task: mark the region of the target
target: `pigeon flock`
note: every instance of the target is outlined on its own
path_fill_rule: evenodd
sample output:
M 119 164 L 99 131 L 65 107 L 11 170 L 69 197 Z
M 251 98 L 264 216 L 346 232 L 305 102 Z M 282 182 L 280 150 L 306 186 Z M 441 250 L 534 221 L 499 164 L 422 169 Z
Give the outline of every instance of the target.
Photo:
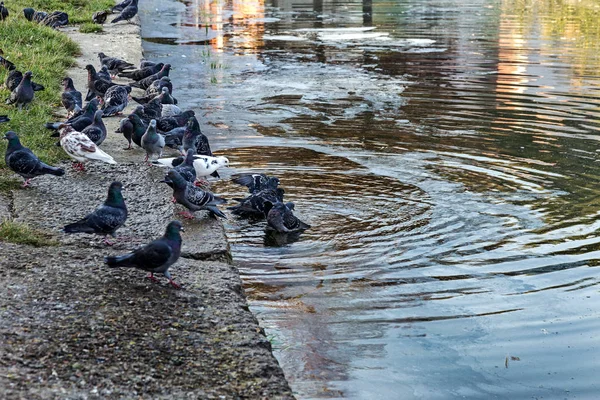
M 173 95 L 173 85 L 169 76 L 171 65 L 143 60 L 139 66 L 101 52 L 97 54 L 101 65 L 99 69 L 87 64 L 86 96 L 76 89 L 70 76 L 62 80 L 61 103 L 67 114 L 67 120 L 47 123 L 46 128 L 53 131 L 52 137 L 60 137 L 58 144 L 73 161 L 72 167 L 81 173 L 85 173 L 85 163 L 92 162 L 116 164 L 115 159 L 100 148 L 108 134 L 103 118 L 121 115 L 131 99 L 139 104 L 131 113 L 123 117 L 116 132 L 123 135 L 129 145 L 124 150 L 133 150 L 133 143 L 145 154 L 144 163 L 168 169 L 162 182 L 172 188 L 173 202 L 183 206 L 185 219 L 194 219 L 194 212 L 203 210 L 213 217 L 228 218 L 219 208 L 226 200 L 210 191 L 209 177 L 220 178 L 218 170 L 229 165 L 227 157 L 213 155 L 207 138 L 202 132 L 194 111 L 182 109 Z M 240 203 L 227 209 L 241 218 L 266 219 L 266 229 L 284 234 L 301 232 L 311 227 L 293 215 L 294 204 L 283 202 L 284 191 L 279 185 L 279 179 L 262 174 L 244 174 L 234 178 L 232 182 L 248 187 L 249 196 L 235 200 Z M 179 221 L 171 221 L 162 237 L 126 255 L 104 258 L 108 267 L 135 267 L 149 272 L 149 278 L 155 281 L 154 273 L 162 273 L 173 287 L 180 288 L 173 280 L 167 269 L 178 260 L 181 250 L 183 226 Z M 105 245 L 115 244 L 109 241 L 126 222 L 129 213 L 122 195 L 122 182 L 113 182 L 108 189 L 106 201 L 92 212 L 79 220 L 64 226 L 63 233 L 85 233 L 103 235 Z M 33 178 L 47 174 L 59 177 L 66 175 L 64 169 L 45 164 L 29 149 L 22 145 L 17 132 L 9 131 L 3 136 L 8 142 L 5 158 L 6 166 L 25 179 L 22 187 L 28 187 Z M 5 103 L 15 105 L 21 113 L 34 101 L 36 91 L 45 90 L 43 86 L 32 81 L 32 71 L 20 72 L 15 65 L 0 55 L 0 65 L 10 71 L 4 83 L 11 92 Z M 68 14 L 58 11 L 49 14 L 29 8 L 22 11 L 28 20 L 55 28 L 68 24 Z M 137 0 L 125 0 L 113 8 L 111 12 L 121 12 L 112 22 L 128 21 L 137 14 Z M 109 11 L 94 14 L 94 20 L 105 21 Z M 0 2 L 0 18 L 5 19 L 9 14 L 4 4 Z M 131 81 L 126 84 L 113 81 L 117 77 Z M 9 117 L 0 115 L 0 123 L 9 121 Z M 171 157 L 162 158 L 164 152 L 172 152 Z M 143 93 L 137 96 L 131 95 L 134 89 Z

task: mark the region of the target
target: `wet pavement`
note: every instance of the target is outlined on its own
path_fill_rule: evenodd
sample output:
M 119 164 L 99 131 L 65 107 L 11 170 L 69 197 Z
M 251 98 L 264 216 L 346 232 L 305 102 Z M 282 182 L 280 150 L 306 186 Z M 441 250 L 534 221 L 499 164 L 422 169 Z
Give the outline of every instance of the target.
M 598 224 L 598 131 L 600 72 L 600 7 L 595 2 L 511 1 L 399 1 L 329 2 L 317 1 L 147 2 L 141 14 L 145 57 L 173 63 L 177 100 L 195 110 L 214 150 L 229 157 L 231 167 L 215 190 L 226 198 L 243 197 L 244 190 L 225 179 L 235 173 L 262 172 L 277 175 L 301 218 L 313 226 L 293 243 L 282 246 L 264 234 L 264 222 L 230 219 L 226 224 L 235 263 L 240 267 L 251 307 L 269 334 L 277 356 L 298 398 L 423 399 L 478 398 L 594 398 L 599 391 L 598 336 Z

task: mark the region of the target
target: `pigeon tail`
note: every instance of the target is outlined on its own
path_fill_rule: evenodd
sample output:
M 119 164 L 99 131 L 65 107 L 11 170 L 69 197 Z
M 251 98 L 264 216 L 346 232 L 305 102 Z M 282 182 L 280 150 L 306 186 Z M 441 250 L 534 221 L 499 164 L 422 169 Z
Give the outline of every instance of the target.
M 85 218 L 81 220 L 64 226 L 63 231 L 66 233 L 95 233 L 94 229 L 88 225 L 87 220 Z
M 42 163 L 42 167 L 41 172 L 44 174 L 49 174 L 57 176 L 62 176 L 65 174 L 65 170 L 61 168 L 50 166 Z
M 215 206 L 207 206 L 206 209 L 213 215 L 215 215 L 222 218 L 227 219 L 227 216 L 222 212 Z
M 118 267 L 135 267 L 135 265 L 130 263 L 130 262 L 134 255 L 134 253 L 130 253 L 125 255 L 119 256 L 108 256 L 104 258 L 104 261 L 109 267 L 113 268 Z

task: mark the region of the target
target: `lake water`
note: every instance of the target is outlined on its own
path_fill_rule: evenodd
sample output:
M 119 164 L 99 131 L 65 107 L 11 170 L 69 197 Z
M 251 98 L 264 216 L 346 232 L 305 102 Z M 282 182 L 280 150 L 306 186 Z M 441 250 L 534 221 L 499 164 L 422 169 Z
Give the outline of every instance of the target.
M 229 219 L 226 223 L 235 261 L 242 274 L 250 304 L 272 342 L 277 356 L 298 398 L 403 399 L 600 399 L 600 295 L 599 290 L 600 214 L 600 3 L 593 1 L 518 0 L 276 1 L 210 1 L 176 2 L 141 2 L 145 56 L 173 64 L 174 94 L 183 106 L 194 109 L 214 149 L 230 158 L 231 166 L 213 190 L 228 198 L 244 196 L 244 190 L 226 179 L 236 173 L 263 172 L 279 177 L 287 199 L 296 203 L 296 214 L 313 226 L 295 242 L 283 246 L 264 234 L 264 222 Z

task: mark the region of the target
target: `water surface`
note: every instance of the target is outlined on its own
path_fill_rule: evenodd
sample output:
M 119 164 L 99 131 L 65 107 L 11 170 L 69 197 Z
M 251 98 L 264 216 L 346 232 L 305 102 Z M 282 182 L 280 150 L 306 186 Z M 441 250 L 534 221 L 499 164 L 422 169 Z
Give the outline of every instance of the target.
M 313 226 L 290 245 L 265 235 L 264 222 L 229 219 L 226 223 L 235 261 L 241 270 L 251 305 L 272 341 L 276 354 L 298 398 L 409 399 L 447 399 L 596 398 L 600 392 L 598 261 L 600 257 L 598 183 L 600 52 L 600 5 L 593 1 L 441 0 L 357 1 L 242 1 L 144 2 L 142 14 L 145 56 L 174 64 L 175 95 L 181 103 L 195 110 L 214 149 L 229 157 L 232 168 L 221 175 L 260 171 L 278 176 L 289 200 L 296 203 L 297 215 Z M 214 190 L 227 198 L 243 197 L 244 190 L 225 179 Z

